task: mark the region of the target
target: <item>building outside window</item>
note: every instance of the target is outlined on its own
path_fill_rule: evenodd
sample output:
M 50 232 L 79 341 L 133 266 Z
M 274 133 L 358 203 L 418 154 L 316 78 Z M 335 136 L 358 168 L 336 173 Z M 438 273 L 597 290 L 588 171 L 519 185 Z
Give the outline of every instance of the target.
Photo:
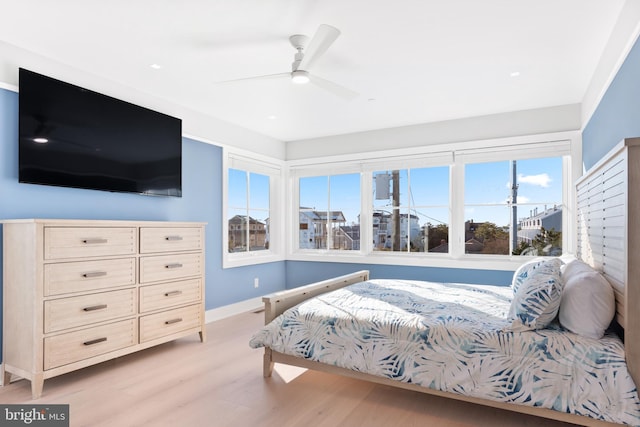
M 298 249 L 347 250 L 360 250 L 360 174 L 342 174 L 338 175 L 299 177 L 298 240 Z
M 449 166 L 442 167 L 399 169 L 373 172 L 373 201 L 372 224 L 373 251 L 410 252 L 441 252 L 448 253 L 449 229 Z
M 260 251 L 268 249 L 269 234 L 268 229 L 268 222 L 270 213 L 269 192 L 270 185 L 268 176 L 247 171 L 228 168 L 228 185 L 230 189 L 228 199 L 228 252 Z

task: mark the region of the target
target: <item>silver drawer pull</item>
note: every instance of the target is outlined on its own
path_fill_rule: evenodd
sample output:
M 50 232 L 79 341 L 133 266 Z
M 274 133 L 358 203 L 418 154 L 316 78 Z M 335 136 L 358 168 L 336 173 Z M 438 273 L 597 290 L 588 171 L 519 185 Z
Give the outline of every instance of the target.
M 83 342 L 83 344 L 87 346 L 107 341 L 107 337 L 101 337 L 103 338 L 99 338 L 88 341 Z
M 82 242 L 86 244 L 98 244 L 107 243 L 108 241 L 107 239 L 103 238 L 87 238 L 82 240 Z
M 183 237 L 178 235 L 174 235 L 170 236 L 166 236 L 165 239 L 167 241 L 179 241 L 183 240 Z
M 106 276 L 107 274 L 107 272 L 101 271 L 96 271 L 94 272 L 90 272 L 84 273 L 83 272 L 82 277 L 87 278 L 92 278 Z
M 100 309 L 105 309 L 107 308 L 107 304 L 99 304 L 101 305 L 97 305 L 83 308 L 83 311 L 87 312 L 91 311 L 102 310 Z
M 182 291 L 178 290 L 174 291 L 173 291 L 165 293 L 164 295 L 167 297 L 181 295 L 182 293 Z
M 174 263 L 172 264 L 167 264 L 166 263 L 165 268 L 170 269 L 177 268 L 181 268 L 183 265 L 180 263 Z
M 182 321 L 182 318 L 177 318 L 173 319 L 165 321 L 165 325 L 168 325 L 180 322 Z

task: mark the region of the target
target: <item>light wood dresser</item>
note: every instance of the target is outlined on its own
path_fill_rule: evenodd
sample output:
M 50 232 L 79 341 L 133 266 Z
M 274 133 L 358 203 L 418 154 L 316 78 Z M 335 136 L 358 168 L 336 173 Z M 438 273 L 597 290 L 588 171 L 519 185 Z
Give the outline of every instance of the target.
M 31 380 L 32 398 L 39 398 L 46 379 L 198 332 L 201 341 L 205 340 L 204 313 L 204 223 L 178 222 L 23 219 L 2 221 L 3 235 L 3 381 L 8 385 L 12 374 Z

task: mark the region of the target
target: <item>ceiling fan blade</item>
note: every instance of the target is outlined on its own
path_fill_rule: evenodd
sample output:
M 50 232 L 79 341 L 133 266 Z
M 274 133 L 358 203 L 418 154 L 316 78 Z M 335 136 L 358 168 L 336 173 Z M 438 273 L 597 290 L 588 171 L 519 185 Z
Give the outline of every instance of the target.
M 291 73 L 285 72 L 286 73 L 281 73 L 266 75 L 248 77 L 242 78 L 223 81 L 214 82 L 213 85 L 220 85 L 239 82 L 251 80 L 265 80 L 282 78 L 284 77 L 291 78 Z
M 346 100 L 352 100 L 359 96 L 359 94 L 338 84 L 322 78 L 318 77 L 314 75 L 310 75 L 310 82 L 315 85 L 332 93 L 337 96 Z
M 308 45 L 304 50 L 304 56 L 297 68 L 299 70 L 309 71 L 313 64 L 331 45 L 341 33 L 338 29 L 329 25 L 321 24 Z

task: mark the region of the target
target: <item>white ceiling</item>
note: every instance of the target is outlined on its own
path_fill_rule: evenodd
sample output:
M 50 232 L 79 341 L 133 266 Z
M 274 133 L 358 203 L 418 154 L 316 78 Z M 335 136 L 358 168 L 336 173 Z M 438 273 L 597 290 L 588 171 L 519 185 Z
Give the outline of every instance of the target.
M 0 40 L 74 67 L 283 141 L 295 140 L 581 102 L 625 0 L 161 0 L 0 0 Z M 248 80 L 224 85 L 215 82 L 290 71 L 295 51 L 287 39 L 292 34 L 313 35 L 320 24 L 331 24 L 343 33 L 312 68 L 311 73 L 360 93 L 356 99 L 346 101 L 314 85 L 294 85 L 288 80 Z M 151 64 L 161 64 L 161 69 L 150 68 Z

